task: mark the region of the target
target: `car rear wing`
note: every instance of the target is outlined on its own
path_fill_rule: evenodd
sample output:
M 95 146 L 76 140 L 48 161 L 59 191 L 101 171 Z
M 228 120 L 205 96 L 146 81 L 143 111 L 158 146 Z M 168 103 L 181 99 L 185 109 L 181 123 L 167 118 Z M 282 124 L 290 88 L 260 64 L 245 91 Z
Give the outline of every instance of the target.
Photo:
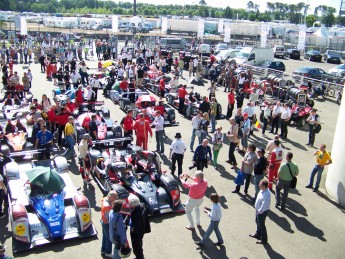
M 84 102 L 80 104 L 83 105 L 87 105 L 92 104 L 96 106 L 99 106 L 104 105 L 104 101 L 98 101 L 94 102 Z
M 24 156 L 38 154 L 44 152 L 57 152 L 59 151 L 58 148 L 54 147 L 50 148 L 46 148 L 36 149 L 29 150 L 19 151 L 10 152 L 10 157 Z
M 131 141 L 134 139 L 131 137 L 124 137 L 120 138 L 108 139 L 100 140 L 96 140 L 92 141 L 92 144 L 95 145 L 108 144 L 108 145 L 120 143 L 126 141 Z

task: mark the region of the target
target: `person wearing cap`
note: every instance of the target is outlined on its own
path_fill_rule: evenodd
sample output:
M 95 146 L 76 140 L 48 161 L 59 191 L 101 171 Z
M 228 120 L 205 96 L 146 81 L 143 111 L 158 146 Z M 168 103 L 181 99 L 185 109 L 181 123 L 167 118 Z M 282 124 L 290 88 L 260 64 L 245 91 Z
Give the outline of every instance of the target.
M 110 190 L 112 191 L 109 191 L 106 197 L 102 199 L 101 200 L 101 214 L 102 234 L 102 235 L 101 255 L 104 255 L 108 257 L 112 257 L 112 244 L 110 240 L 109 231 L 109 214 L 112 209 L 113 204 L 118 198 L 117 192 L 114 190 Z
M 243 117 L 244 121 L 243 124 L 242 128 L 243 126 L 242 132 L 243 130 L 243 136 L 241 142 L 241 143 L 243 147 L 242 153 L 243 152 L 245 153 L 247 151 L 248 143 L 248 139 L 250 132 L 250 120 L 247 113 L 243 113 Z
M 145 204 L 141 203 L 138 197 L 133 194 L 129 194 L 128 201 L 132 209 L 130 217 L 131 221 L 130 229 L 130 233 L 132 244 L 134 254 L 136 259 L 144 259 L 143 248 L 143 238 L 145 233 L 150 233 L 151 231 L 150 223 L 147 210 Z
M 74 147 L 76 139 L 76 131 L 74 125 L 74 118 L 73 116 L 69 116 L 68 118 L 68 122 L 65 126 L 64 130 L 64 134 L 67 145 L 67 148 L 63 154 L 64 158 L 65 156 L 67 160 L 72 158 L 72 157 L 76 156 L 74 149 Z
M 181 138 L 181 133 L 177 132 L 175 135 L 175 139 L 172 143 L 170 147 L 170 150 L 169 159 L 172 159 L 171 174 L 174 175 L 176 168 L 176 163 L 177 161 L 178 169 L 178 175 L 179 177 L 182 173 L 182 169 L 184 154 L 187 148 L 185 143 L 184 142 Z
M 254 200 L 255 200 L 260 190 L 259 183 L 260 185 L 261 180 L 263 180 L 265 175 L 267 172 L 267 160 L 265 156 L 265 149 L 261 148 L 260 147 L 257 151 L 258 160 L 257 161 L 254 165 L 254 179 L 255 191 L 255 195 Z
M 216 168 L 217 164 L 217 160 L 219 152 L 223 145 L 224 134 L 222 132 L 222 127 L 220 126 L 218 126 L 215 132 L 212 137 L 213 148 L 213 164 Z
M 156 116 L 153 122 L 152 123 L 153 126 L 155 126 L 156 142 L 156 152 L 160 153 L 161 155 L 164 154 L 164 143 L 163 139 L 164 133 L 164 117 L 162 116 L 160 111 L 156 111 Z
M 276 192 L 275 194 L 276 198 L 276 202 L 275 207 L 281 206 L 280 210 L 284 210 L 292 180 L 294 179 L 292 178 L 296 176 L 299 174 L 299 170 L 298 166 L 294 163 L 292 162 L 293 154 L 294 153 L 288 152 L 286 156 L 286 163 L 282 164 L 279 169 L 277 177 L 278 179 L 276 187 Z M 280 202 L 281 196 L 280 198 L 280 193 L 282 189 L 285 191 L 283 192 L 281 204 Z

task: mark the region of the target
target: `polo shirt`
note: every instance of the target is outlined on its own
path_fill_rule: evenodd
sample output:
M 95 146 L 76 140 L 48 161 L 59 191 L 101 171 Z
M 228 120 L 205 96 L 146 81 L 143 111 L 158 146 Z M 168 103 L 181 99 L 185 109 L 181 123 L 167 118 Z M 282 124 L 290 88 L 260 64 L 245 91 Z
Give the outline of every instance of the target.
M 173 141 L 170 147 L 170 150 L 171 148 L 173 154 L 184 154 L 184 153 L 187 148 L 183 140 L 179 139 L 175 139 L 177 140 Z
M 124 118 L 122 119 L 120 124 L 122 124 L 125 130 L 132 130 L 133 128 L 133 123 L 134 121 L 132 117 L 130 116 L 124 116 L 126 117 L 122 117 Z
M 127 81 L 122 81 L 120 84 L 120 88 L 123 90 L 127 90 L 128 86 L 129 85 Z
M 279 173 L 279 179 L 286 181 L 291 181 L 293 177 L 290 175 L 292 174 L 294 176 L 299 173 L 299 169 L 297 165 L 292 162 L 287 162 L 283 164 L 282 164 L 279 169 L 278 171 Z M 288 163 L 291 169 L 291 174 L 290 171 L 288 165 Z
M 65 136 L 73 135 L 75 134 L 75 130 L 73 124 L 72 125 L 69 121 L 66 125 L 64 130 Z
M 185 97 L 188 93 L 184 87 L 182 87 L 178 89 L 178 97 L 181 98 L 185 99 Z
M 53 136 L 51 132 L 50 131 L 46 131 L 44 134 L 42 131 L 39 131 L 36 136 L 36 139 L 38 139 L 38 142 L 40 146 L 46 145 L 47 143 L 53 139 Z
M 319 150 L 316 153 L 316 161 L 317 165 L 322 166 L 324 166 L 328 161 L 332 161 L 332 159 L 330 155 L 327 151 L 323 152 Z
M 97 123 L 94 121 L 90 121 L 89 126 L 89 131 L 91 132 L 89 132 L 92 139 L 96 139 L 97 137 L 98 130 Z M 94 131 L 96 131 L 96 135 L 94 135 Z

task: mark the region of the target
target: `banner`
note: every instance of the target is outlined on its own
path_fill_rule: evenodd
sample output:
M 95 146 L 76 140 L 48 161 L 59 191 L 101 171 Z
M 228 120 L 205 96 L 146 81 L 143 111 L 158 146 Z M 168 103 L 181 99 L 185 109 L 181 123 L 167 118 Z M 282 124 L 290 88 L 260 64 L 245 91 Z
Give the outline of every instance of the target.
M 231 28 L 229 23 L 227 23 L 225 24 L 224 35 L 224 42 L 229 43 L 230 43 L 231 37 Z
M 168 29 L 168 21 L 167 17 L 163 17 L 162 20 L 162 24 L 161 28 L 163 29 L 161 29 L 163 34 L 166 34 Z
M 20 15 L 16 15 L 15 14 L 14 19 L 15 30 L 20 30 L 21 16 Z
M 117 15 L 113 15 L 112 18 L 112 32 L 114 33 L 118 33 L 118 30 L 119 20 Z
M 27 35 L 27 25 L 26 18 L 24 17 L 20 17 L 20 34 L 23 35 Z
M 262 23 L 261 26 L 261 48 L 267 48 L 267 41 L 268 37 L 267 37 L 269 33 L 269 24 L 267 23 Z
M 199 38 L 203 38 L 204 34 L 204 28 L 205 30 L 204 25 L 204 21 L 205 23 L 204 19 L 199 19 L 198 24 L 198 28 L 197 37 Z
M 223 33 L 224 31 L 224 19 L 220 19 L 218 23 L 218 33 Z
M 297 49 L 301 51 L 304 51 L 305 49 L 306 31 L 306 25 L 302 24 L 300 25 L 299 26 L 299 33 Z

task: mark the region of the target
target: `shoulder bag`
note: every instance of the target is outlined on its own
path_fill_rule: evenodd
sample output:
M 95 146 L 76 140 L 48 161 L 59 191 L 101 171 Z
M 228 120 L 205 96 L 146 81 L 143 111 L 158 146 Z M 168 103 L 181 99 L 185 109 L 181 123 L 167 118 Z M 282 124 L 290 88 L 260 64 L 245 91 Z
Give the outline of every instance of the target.
M 290 175 L 291 173 L 292 179 L 290 185 L 291 188 L 294 189 L 296 188 L 297 184 L 297 177 L 293 175 L 289 164 L 287 163 L 286 163 L 289 169 Z

